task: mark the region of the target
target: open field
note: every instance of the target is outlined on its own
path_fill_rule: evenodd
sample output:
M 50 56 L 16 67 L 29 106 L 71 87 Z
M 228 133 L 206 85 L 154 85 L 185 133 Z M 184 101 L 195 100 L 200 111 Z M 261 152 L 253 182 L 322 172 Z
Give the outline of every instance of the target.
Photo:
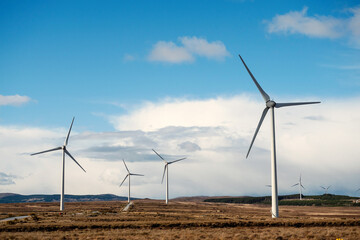
M 360 233 L 360 211 L 358 207 L 320 207 L 298 206 L 280 206 L 280 219 L 270 219 L 270 207 L 265 205 L 254 205 L 196 202 L 172 202 L 165 206 L 164 201 L 152 200 L 135 200 L 129 212 L 120 211 L 126 206 L 126 202 L 88 202 L 66 203 L 66 211 L 61 215 L 58 210 L 58 203 L 22 203 L 0 204 L 0 219 L 15 216 L 31 215 L 29 218 L 0 223 L 0 239 L 149 239 L 334 239 L 359 239 Z

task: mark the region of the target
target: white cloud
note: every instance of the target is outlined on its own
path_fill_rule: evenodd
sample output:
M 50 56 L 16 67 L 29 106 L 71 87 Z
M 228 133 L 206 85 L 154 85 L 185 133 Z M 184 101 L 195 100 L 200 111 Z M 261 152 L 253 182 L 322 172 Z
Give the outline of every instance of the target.
M 360 8 L 357 8 L 349 10 L 353 13 L 353 15 L 349 20 L 348 27 L 350 31 L 350 41 L 355 47 L 360 48 Z
M 136 57 L 133 55 L 129 54 L 125 54 L 123 58 L 123 61 L 126 62 L 131 62 L 136 60 Z
M 173 63 L 192 62 L 195 60 L 196 56 L 200 56 L 205 57 L 211 59 L 222 60 L 226 57 L 230 55 L 226 49 L 225 45 L 220 41 L 208 42 L 205 38 L 189 37 L 180 37 L 179 40 L 182 44 L 182 46 L 178 46 L 173 42 L 158 41 L 154 46 L 148 57 L 148 61 L 156 61 Z
M 160 41 L 155 44 L 153 49 L 148 57 L 149 61 L 156 61 L 173 63 L 190 62 L 194 61 L 194 57 L 192 56 L 190 52 L 188 52 L 186 48 L 177 46 L 175 43 L 171 42 Z
M 317 16 L 311 17 L 307 16 L 307 12 L 308 8 L 304 7 L 302 11 L 291 11 L 283 15 L 277 15 L 273 18 L 271 22 L 268 22 L 268 33 L 279 33 L 302 34 L 306 35 L 310 37 L 325 38 L 337 38 L 341 36 L 342 32 L 343 21 L 332 17 L 321 16 Z
M 32 99 L 28 98 L 30 97 L 17 95 L 12 95 L 8 96 L 0 95 L 0 106 L 5 106 L 9 105 L 14 106 L 19 106 L 28 102 Z
M 112 123 L 118 131 L 112 132 L 87 132 L 77 133 L 77 123 L 75 124 L 68 149 L 87 171 L 86 175 L 71 159 L 67 159 L 65 193 L 87 194 L 110 193 L 126 195 L 126 187 L 118 189 L 118 186 L 127 173 L 120 159 L 125 158 L 131 171 L 145 175 L 145 177 L 133 178 L 133 197 L 163 198 L 165 189 L 161 182 L 163 163 L 150 149 L 155 148 L 165 159 L 172 160 L 183 157 L 188 159 L 170 166 L 170 197 L 198 195 L 258 195 L 269 194 L 269 189 L 264 186 L 270 183 L 270 130 L 269 115 L 265 120 L 256 140 L 249 158 L 244 159 L 264 105 L 257 95 L 256 100 L 246 95 L 232 96 L 200 100 L 186 99 L 168 99 L 158 102 L 149 102 L 135 108 L 126 114 L 112 117 Z M 360 152 L 357 140 L 360 130 L 360 112 L 356 111 L 360 97 L 349 99 L 324 99 L 322 104 L 276 109 L 276 123 L 279 190 L 280 194 L 293 193 L 298 191 L 290 186 L 296 182 L 301 171 L 306 190 L 304 194 L 322 193 L 321 185 L 332 185 L 330 193 L 354 194 L 354 190 L 360 187 L 360 178 L 357 170 L 360 166 L 358 159 Z M 67 131 L 67 128 L 45 130 L 36 128 L 14 127 L 0 127 L 0 154 L 4 160 L 0 162 L 0 167 L 3 172 L 22 177 L 17 179 L 15 184 L 1 186 L 2 191 L 22 193 L 58 193 L 60 188 L 61 153 L 57 152 L 30 157 L 29 153 L 62 145 Z M 295 100 L 318 100 L 316 99 L 291 99 Z M 289 99 L 278 99 L 285 102 Z
M 228 56 L 230 55 L 226 49 L 225 45 L 220 41 L 216 41 L 209 43 L 206 39 L 194 37 L 182 37 L 180 38 L 179 38 L 181 42 L 188 51 L 195 54 L 209 58 L 218 59 L 223 59 Z
M 316 38 L 328 38 L 332 39 L 339 38 L 347 38 L 351 45 L 357 48 L 360 48 L 360 8 L 353 8 L 343 12 L 352 14 L 350 17 L 338 18 L 330 16 L 321 16 L 317 15 L 313 16 L 308 16 L 307 13 L 308 8 L 304 7 L 302 11 L 291 11 L 282 15 L 277 15 L 270 21 L 266 21 L 268 34 L 270 33 L 300 34 Z

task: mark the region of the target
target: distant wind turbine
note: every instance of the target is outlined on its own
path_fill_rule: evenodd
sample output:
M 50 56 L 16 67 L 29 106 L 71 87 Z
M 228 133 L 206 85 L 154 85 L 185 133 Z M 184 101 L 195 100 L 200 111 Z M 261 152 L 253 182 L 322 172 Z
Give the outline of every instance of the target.
M 302 186 L 301 175 L 300 173 L 299 182 L 291 186 L 292 187 L 297 186 L 298 184 L 299 188 L 300 196 L 300 200 L 302 200 L 302 188 L 305 189 L 303 185 Z
M 169 190 L 168 173 L 168 165 L 169 165 L 176 162 L 181 161 L 187 158 L 182 158 L 177 160 L 169 161 L 169 162 L 167 161 L 159 154 L 153 149 L 152 149 L 155 153 L 157 155 L 165 162 L 164 170 L 162 178 L 162 182 L 161 182 L 162 184 L 164 179 L 165 173 L 166 171 L 166 204 L 168 204 L 169 194 Z
M 325 194 L 326 194 L 328 193 L 328 189 L 332 186 L 331 185 L 327 187 L 320 186 L 321 188 L 325 190 Z
M 121 187 L 124 182 L 126 179 L 127 177 L 128 179 L 128 203 L 130 203 L 130 176 L 145 176 L 141 174 L 138 174 L 130 173 L 129 169 L 128 169 L 124 160 L 123 161 L 123 162 L 128 173 L 124 179 L 121 183 L 119 187 Z
M 245 67 L 261 94 L 265 101 L 266 105 L 259 122 L 252 140 L 246 157 L 247 158 L 249 154 L 255 139 L 261 126 L 264 119 L 269 109 L 270 109 L 271 113 L 272 142 L 271 147 L 271 161 L 272 183 L 271 181 L 272 189 L 272 217 L 275 218 L 279 217 L 278 206 L 278 193 L 277 180 L 276 157 L 275 132 L 274 108 L 279 108 L 283 107 L 300 105 L 321 103 L 319 102 L 303 102 L 281 103 L 277 103 L 270 99 L 269 95 L 263 90 L 249 69 L 240 55 L 239 56 Z
M 84 169 L 75 159 L 69 152 L 66 148 L 67 145 L 74 120 L 75 117 L 73 117 L 67 136 L 63 145 L 63 146 L 44 151 L 31 154 L 31 156 L 44 153 L 53 151 L 62 150 L 63 161 L 62 162 L 62 173 L 61 190 L 60 207 L 60 211 L 63 211 L 64 209 L 64 187 L 65 169 L 65 154 L 66 154 L 85 172 L 86 172 Z

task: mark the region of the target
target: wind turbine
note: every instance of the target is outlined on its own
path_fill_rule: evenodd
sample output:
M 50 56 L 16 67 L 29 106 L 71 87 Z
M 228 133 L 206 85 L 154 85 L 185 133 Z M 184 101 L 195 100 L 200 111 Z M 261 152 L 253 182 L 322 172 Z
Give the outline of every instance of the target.
M 63 145 L 59 147 L 44 151 L 31 154 L 31 156 L 44 153 L 53 151 L 62 150 L 62 174 L 61 188 L 60 207 L 60 211 L 63 211 L 64 209 L 64 187 L 65 169 L 65 154 L 66 154 L 85 172 L 86 172 L 84 169 L 75 159 L 69 152 L 66 148 L 66 147 L 68 144 L 68 142 L 70 134 L 75 117 L 73 117 L 67 136 Z
M 128 203 L 130 203 L 130 176 L 145 176 L 141 174 L 138 174 L 130 173 L 129 169 L 128 169 L 124 160 L 123 161 L 123 162 L 128 173 L 124 179 L 121 183 L 119 187 L 121 187 L 124 182 L 126 179 L 127 177 L 128 179 Z
M 302 184 L 301 179 L 301 175 L 300 173 L 299 182 L 291 186 L 292 187 L 299 185 L 300 196 L 300 200 L 302 200 L 302 188 L 304 188 L 305 189 L 303 185 Z
M 249 148 L 246 158 L 247 158 L 249 154 L 255 139 L 261 126 L 264 119 L 269 109 L 270 109 L 271 115 L 272 142 L 271 143 L 271 165 L 272 179 L 271 183 L 272 187 L 272 209 L 271 211 L 273 219 L 279 217 L 278 206 L 278 193 L 277 180 L 276 157 L 275 132 L 274 108 L 278 108 L 290 106 L 310 104 L 315 104 L 321 102 L 303 102 L 281 103 L 277 103 L 270 99 L 269 95 L 263 90 L 249 69 L 240 55 L 239 56 L 249 74 L 260 92 L 262 96 L 265 101 L 266 106 L 263 112 L 257 127 Z
M 331 186 L 330 184 L 328 187 L 319 186 L 321 187 L 321 188 L 325 190 L 325 194 L 327 194 L 328 190 Z
M 169 161 L 169 162 L 167 161 L 159 154 L 153 149 L 152 149 L 165 163 L 164 170 L 162 178 L 162 182 L 161 182 L 162 184 L 164 179 L 165 173 L 166 171 L 166 204 L 168 204 L 169 194 L 169 190 L 168 173 L 168 165 L 169 165 L 176 162 L 181 161 L 187 158 L 182 158 L 177 160 Z

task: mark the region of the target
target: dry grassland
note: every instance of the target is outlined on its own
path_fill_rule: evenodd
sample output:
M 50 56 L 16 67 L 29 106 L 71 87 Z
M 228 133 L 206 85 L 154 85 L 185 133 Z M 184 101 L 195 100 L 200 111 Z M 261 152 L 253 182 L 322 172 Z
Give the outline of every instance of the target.
M 163 201 L 151 200 L 136 200 L 128 213 L 120 211 L 125 207 L 126 202 L 95 202 L 65 203 L 66 211 L 61 215 L 58 210 L 58 203 L 30 203 L 0 204 L 0 219 L 13 216 L 31 215 L 30 218 L 5 222 L 0 222 L 0 239 L 329 239 L 334 240 L 338 239 L 351 240 L 360 239 L 360 207 L 312 207 L 280 206 L 280 219 L 270 219 L 270 206 L 194 202 L 171 202 L 166 206 Z

